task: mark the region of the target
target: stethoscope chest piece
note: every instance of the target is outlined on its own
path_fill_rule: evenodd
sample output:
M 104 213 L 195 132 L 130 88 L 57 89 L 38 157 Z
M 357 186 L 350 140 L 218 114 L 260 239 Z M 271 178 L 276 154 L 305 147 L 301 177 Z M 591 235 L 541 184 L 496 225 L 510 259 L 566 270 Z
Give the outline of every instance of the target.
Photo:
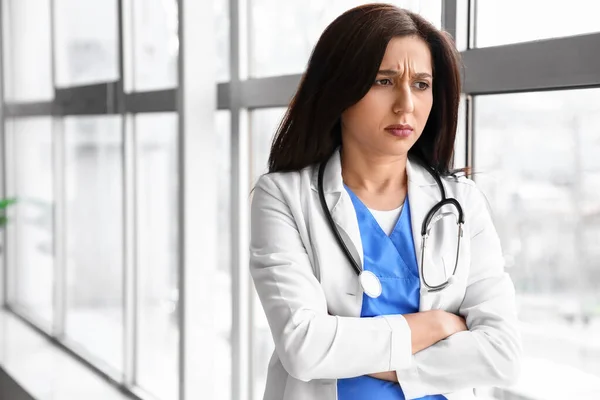
M 359 274 L 359 280 L 365 294 L 372 298 L 377 298 L 381 295 L 382 291 L 382 287 L 381 283 L 379 279 L 373 272 L 364 270 Z

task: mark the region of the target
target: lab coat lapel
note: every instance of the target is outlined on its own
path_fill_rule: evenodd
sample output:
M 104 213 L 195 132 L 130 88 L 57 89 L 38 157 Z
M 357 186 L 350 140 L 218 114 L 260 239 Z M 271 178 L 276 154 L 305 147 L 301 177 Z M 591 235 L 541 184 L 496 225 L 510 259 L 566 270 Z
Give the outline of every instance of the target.
M 357 217 L 355 209 L 351 199 L 346 190 L 340 193 L 340 198 L 332 213 L 332 216 L 339 229 L 346 244 L 361 267 L 363 266 L 363 249 Z M 347 237 L 343 237 L 345 233 Z
M 324 192 L 326 201 L 333 219 L 344 242 L 361 267 L 363 264 L 363 248 L 356 213 L 351 199 L 344 187 L 341 170 L 341 161 L 339 149 L 330 157 L 324 174 L 323 183 Z M 313 190 L 318 191 L 317 173 L 313 178 Z

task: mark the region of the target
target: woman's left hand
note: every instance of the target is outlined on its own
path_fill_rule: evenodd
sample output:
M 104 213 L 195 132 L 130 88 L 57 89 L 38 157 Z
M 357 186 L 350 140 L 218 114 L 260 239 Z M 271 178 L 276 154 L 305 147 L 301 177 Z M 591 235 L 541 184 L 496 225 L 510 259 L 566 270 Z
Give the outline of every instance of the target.
M 384 372 L 372 374 L 367 375 L 369 376 L 378 379 L 393 382 L 398 383 L 398 380 L 397 375 L 395 371 L 390 371 L 388 372 Z

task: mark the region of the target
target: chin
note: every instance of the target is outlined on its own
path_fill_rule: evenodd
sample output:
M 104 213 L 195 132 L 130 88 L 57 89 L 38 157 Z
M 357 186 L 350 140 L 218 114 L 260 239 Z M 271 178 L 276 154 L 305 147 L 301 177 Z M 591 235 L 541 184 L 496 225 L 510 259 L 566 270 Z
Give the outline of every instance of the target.
M 407 153 L 414 144 L 415 143 L 413 140 L 409 140 L 403 139 L 405 140 L 395 140 L 393 144 L 389 145 L 385 148 L 386 152 L 391 153 L 395 155 L 403 155 Z
M 406 145 L 394 145 L 392 146 L 386 146 L 381 149 L 381 153 L 387 156 L 394 157 L 399 157 L 406 156 L 408 152 L 412 146 Z

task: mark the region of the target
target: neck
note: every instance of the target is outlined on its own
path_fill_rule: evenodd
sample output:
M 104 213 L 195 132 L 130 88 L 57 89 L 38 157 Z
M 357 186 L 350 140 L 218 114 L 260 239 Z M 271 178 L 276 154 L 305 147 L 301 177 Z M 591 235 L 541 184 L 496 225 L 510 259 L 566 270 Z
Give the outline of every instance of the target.
M 405 191 L 407 183 L 406 167 L 407 155 L 392 156 L 373 152 L 350 145 L 349 146 L 343 145 L 341 155 L 342 176 L 345 184 L 352 189 L 374 194 L 384 194 L 392 192 Z

